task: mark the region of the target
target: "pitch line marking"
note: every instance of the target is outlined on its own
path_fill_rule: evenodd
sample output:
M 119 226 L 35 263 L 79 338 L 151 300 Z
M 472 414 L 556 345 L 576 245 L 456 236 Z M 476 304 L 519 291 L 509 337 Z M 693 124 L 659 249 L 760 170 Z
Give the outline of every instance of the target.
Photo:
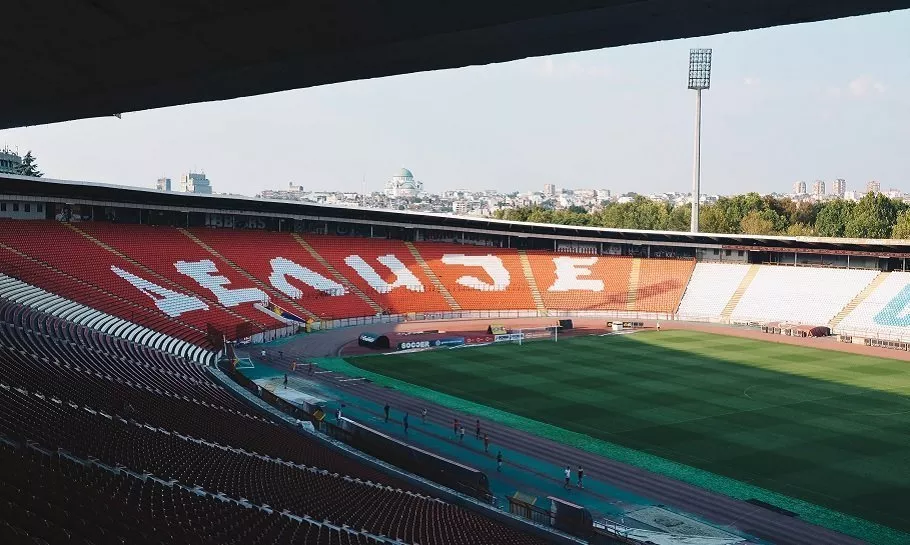
M 321 374 L 329 373 L 333 372 L 329 370 L 324 370 L 322 371 L 314 371 L 314 374 Z
M 750 399 L 753 399 L 749 394 L 748 392 L 752 389 L 756 387 L 755 385 L 751 386 L 750 386 L 745 389 L 744 388 L 743 395 L 746 397 Z
M 357 377 L 359 378 L 341 379 L 339 379 L 339 382 L 348 382 L 357 381 L 366 380 L 366 379 L 362 377 Z

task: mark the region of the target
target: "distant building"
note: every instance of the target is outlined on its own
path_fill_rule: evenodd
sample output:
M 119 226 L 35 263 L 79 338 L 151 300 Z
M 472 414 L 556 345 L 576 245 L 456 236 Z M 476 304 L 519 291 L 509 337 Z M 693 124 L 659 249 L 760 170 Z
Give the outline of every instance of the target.
M 846 181 L 843 179 L 836 179 L 832 184 L 832 188 L 831 190 L 832 194 L 837 196 L 843 198 L 846 192 Z
M 179 191 L 188 193 L 205 194 L 212 194 L 212 189 L 210 181 L 206 177 L 204 173 L 193 173 L 191 172 L 184 175 L 180 180 Z
M 415 197 L 423 192 L 423 183 L 415 180 L 413 174 L 407 168 L 403 168 L 385 184 L 384 193 L 388 198 L 404 198 Z
M 471 210 L 470 203 L 466 201 L 461 200 L 459 201 L 452 201 L 452 209 L 453 213 L 458 215 L 466 214 Z
M 550 197 L 555 196 L 556 192 L 556 188 L 555 184 L 545 184 L 544 186 L 544 190 L 543 192 L 545 196 Z
M 16 153 L 6 148 L 0 149 L 0 173 L 9 174 L 17 174 L 19 167 L 21 164 L 21 157 Z
M 867 183 L 866 189 L 867 193 L 881 193 L 881 187 L 880 182 L 874 180 Z
M 825 182 L 821 180 L 818 180 L 813 183 L 813 192 L 812 190 L 813 195 L 817 197 L 821 197 L 825 195 Z
M 803 195 L 807 193 L 807 186 L 805 181 L 798 181 L 793 184 L 793 193 L 797 195 Z
M 159 178 L 156 183 L 157 190 L 162 191 L 172 191 L 172 180 L 169 178 Z

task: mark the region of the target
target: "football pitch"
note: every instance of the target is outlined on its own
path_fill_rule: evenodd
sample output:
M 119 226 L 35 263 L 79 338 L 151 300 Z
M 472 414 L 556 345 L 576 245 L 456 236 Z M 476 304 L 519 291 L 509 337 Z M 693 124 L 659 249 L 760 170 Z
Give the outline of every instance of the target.
M 910 363 L 901 361 L 698 332 L 677 330 L 605 337 L 593 336 L 550 341 L 352 358 L 348 362 L 372 372 L 685 465 L 900 530 L 910 531 L 910 510 L 907 503 L 910 492 Z

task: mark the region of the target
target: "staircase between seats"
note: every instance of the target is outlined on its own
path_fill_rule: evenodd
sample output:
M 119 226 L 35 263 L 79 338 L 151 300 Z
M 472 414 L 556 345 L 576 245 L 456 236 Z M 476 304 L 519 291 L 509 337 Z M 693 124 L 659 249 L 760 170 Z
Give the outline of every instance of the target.
M 445 286 L 442 283 L 426 262 L 414 244 L 409 241 L 405 241 L 404 243 L 423 271 L 437 290 L 442 296 L 452 310 L 458 311 L 462 310 L 460 305 Z
M 121 258 L 147 273 L 154 276 L 158 280 L 167 284 L 183 293 L 191 294 L 195 297 L 203 301 L 208 305 L 222 309 L 236 319 L 243 323 L 253 323 L 261 330 L 265 329 L 264 324 L 253 322 L 249 319 L 237 313 L 228 307 L 222 305 L 216 300 L 210 299 L 199 293 L 192 291 L 162 275 L 118 250 L 72 224 L 64 221 L 63 225 L 78 234 L 100 247 Z
M 633 258 L 628 283 L 628 291 L 626 307 L 627 310 L 635 310 L 635 308 L 640 281 L 642 258 Z
M 383 312 L 383 308 L 349 280 L 344 276 L 330 263 L 322 256 L 306 241 L 296 233 L 291 234 L 297 242 L 305 249 L 309 252 L 311 256 L 331 273 L 337 281 L 343 285 L 346 289 L 360 298 L 371 307 L 372 310 L 378 314 Z
M 531 295 L 537 310 L 540 315 L 545 316 L 547 311 L 543 300 L 534 276 L 530 261 L 525 250 L 518 250 L 519 257 L 523 273 L 531 292 Z
M 315 320 L 319 320 L 318 316 L 300 305 L 292 299 L 256 278 L 230 260 L 190 232 L 182 227 L 176 229 L 202 248 L 226 264 L 238 273 L 246 278 L 258 287 L 272 296 L 284 302 L 300 313 L 305 317 Z
M 746 291 L 751 284 L 760 269 L 760 265 L 752 264 L 749 270 L 743 278 L 736 290 L 721 312 L 721 322 L 727 322 Z
M 854 310 L 887 279 L 889 273 L 880 272 L 869 284 L 846 305 L 828 324 L 830 329 L 833 330 Z

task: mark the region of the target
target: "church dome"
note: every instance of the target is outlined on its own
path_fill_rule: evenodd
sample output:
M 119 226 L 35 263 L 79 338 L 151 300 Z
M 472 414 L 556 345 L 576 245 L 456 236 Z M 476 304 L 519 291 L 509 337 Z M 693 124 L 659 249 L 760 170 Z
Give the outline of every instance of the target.
M 409 178 L 413 178 L 413 175 L 410 170 L 409 170 L 405 168 L 401 168 L 397 174 L 396 177 Z

